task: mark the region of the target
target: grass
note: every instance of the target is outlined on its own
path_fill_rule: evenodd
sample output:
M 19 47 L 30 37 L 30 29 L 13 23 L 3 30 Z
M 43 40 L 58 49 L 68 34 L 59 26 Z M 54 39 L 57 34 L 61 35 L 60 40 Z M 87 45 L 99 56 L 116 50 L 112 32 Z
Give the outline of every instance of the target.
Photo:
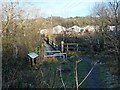
M 115 59 L 114 55 L 107 55 L 101 54 L 93 57 L 92 58 L 96 60 L 101 60 L 99 61 L 103 63 L 99 65 L 100 75 L 100 80 L 104 82 L 102 83 L 106 86 L 104 87 L 111 87 L 112 85 L 113 84 L 109 85 L 111 84 L 108 85 L 108 81 L 109 82 L 111 83 L 115 81 L 107 78 L 109 78 L 108 73 L 110 73 L 112 75 L 117 75 L 118 70 L 117 72 L 118 68 L 117 70 L 117 61 L 115 61 Z M 111 77 L 112 79 L 112 76 Z
M 34 69 L 34 67 L 30 67 L 30 63 L 28 62 L 24 63 L 24 61 L 24 59 L 19 60 L 14 60 L 15 64 L 13 65 L 16 67 L 19 65 L 18 71 L 15 73 L 15 77 L 13 79 L 14 79 L 14 84 L 12 79 L 10 77 L 14 76 L 13 75 L 11 76 L 9 74 L 5 73 L 3 74 L 9 75 L 9 78 L 11 80 L 8 80 L 4 81 L 4 83 L 3 87 L 5 88 L 9 86 L 10 85 L 14 87 L 23 88 L 27 87 L 32 88 L 59 88 L 63 87 L 60 79 L 60 73 L 58 69 L 61 64 L 62 70 L 62 75 L 64 82 L 66 86 L 66 88 L 74 88 L 76 86 L 75 81 L 75 72 L 74 74 L 75 68 L 75 63 L 78 59 L 77 58 L 73 58 L 68 60 L 59 59 L 57 60 L 52 58 L 51 60 L 49 57 L 48 61 L 46 58 L 46 62 L 43 62 L 39 64 L 38 62 L 37 64 L 39 65 L 35 65 L 37 66 L 37 69 Z M 88 72 L 88 67 L 87 63 L 81 61 L 78 65 L 78 75 L 79 83 L 80 83 Z M 87 86 L 87 82 L 85 81 L 81 87 L 82 88 L 86 88 Z M 11 83 L 6 83 L 10 81 L 11 81 L 12 81 Z M 23 61 L 21 64 L 20 62 L 22 61 Z M 10 65 L 10 67 L 12 63 L 13 64 L 12 62 Z M 10 72 L 12 71 L 10 70 L 9 70 Z M 16 61 L 20 61 L 18 62 Z
M 61 59 L 58 61 L 62 64 L 58 64 L 61 65 L 62 69 L 62 74 L 64 82 L 66 86 L 66 87 L 70 88 L 71 87 L 75 87 L 75 72 L 74 74 L 75 70 L 75 61 L 78 59 L 74 59 L 63 61 Z M 78 65 L 78 78 L 80 83 L 87 74 L 88 70 L 88 66 L 86 62 L 80 62 Z M 86 87 L 87 83 L 86 81 L 81 87 L 84 88 Z M 53 66 L 54 68 L 54 65 Z
M 61 64 L 62 70 L 61 69 L 63 80 L 66 86 L 66 88 L 74 88 L 75 86 L 75 72 L 74 74 L 75 68 L 75 61 L 78 59 L 73 59 L 75 58 L 68 60 L 58 59 L 57 63 L 56 60 L 54 63 L 53 60 L 51 64 L 50 61 L 43 63 L 40 67 L 36 72 L 40 71 L 40 69 L 42 69 L 44 74 L 44 76 L 42 82 L 42 87 L 54 88 L 58 88 L 62 87 L 62 84 L 60 78 L 59 71 L 57 69 Z M 88 67 L 87 63 L 83 62 L 80 62 L 78 65 L 78 78 L 80 83 L 87 74 L 88 72 Z M 87 82 L 83 83 L 83 85 L 81 85 L 81 88 L 86 88 L 87 86 Z

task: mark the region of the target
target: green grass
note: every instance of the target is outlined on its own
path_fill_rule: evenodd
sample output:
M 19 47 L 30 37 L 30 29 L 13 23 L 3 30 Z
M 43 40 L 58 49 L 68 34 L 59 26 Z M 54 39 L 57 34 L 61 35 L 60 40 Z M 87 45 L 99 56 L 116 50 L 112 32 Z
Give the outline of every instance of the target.
M 59 70 L 56 68 L 59 68 L 60 65 L 62 69 L 62 74 L 63 80 L 66 86 L 66 88 L 74 88 L 76 86 L 75 81 L 75 72 L 74 74 L 75 68 L 75 64 L 76 60 L 79 60 L 75 58 L 68 60 L 59 59 L 58 62 L 52 63 L 47 63 L 47 62 L 40 65 L 39 66 L 37 70 L 35 70 L 33 66 L 32 69 L 29 64 L 28 66 L 29 62 L 28 64 L 26 63 L 23 67 L 22 63 L 17 63 L 14 65 L 20 65 L 19 72 L 18 70 L 16 74 L 15 75 L 15 82 L 13 83 L 13 87 L 16 86 L 14 87 L 19 87 L 23 88 L 28 86 L 29 84 L 29 88 L 33 88 L 31 87 L 38 88 L 61 88 L 62 84 L 61 82 Z M 79 83 L 81 82 L 87 73 L 88 71 L 88 67 L 87 63 L 86 63 L 82 61 L 78 64 L 78 75 Z M 86 88 L 87 86 L 87 82 L 84 82 L 82 86 L 80 87 L 82 88 Z M 6 85 L 3 85 L 7 87 L 7 82 Z
M 117 75 L 117 71 L 118 73 L 117 69 L 118 71 L 117 66 L 118 65 L 116 60 L 115 59 L 114 55 L 107 55 L 101 54 L 97 56 L 94 56 L 93 59 L 96 60 L 100 60 L 100 62 L 105 63 L 100 65 L 99 64 L 100 75 L 100 79 L 103 83 L 105 86 L 105 87 L 109 87 L 111 86 L 107 85 L 107 82 L 113 82 L 111 81 L 108 79 L 107 80 L 107 76 L 106 76 L 108 72 L 114 75 Z
M 74 74 L 75 70 L 75 64 L 76 58 L 75 60 L 71 59 L 73 60 L 68 60 L 64 61 L 60 60 L 58 61 L 61 62 L 62 72 L 63 79 L 65 84 L 67 88 L 69 88 L 73 87 L 71 88 L 75 87 L 75 72 Z M 78 78 L 80 83 L 87 74 L 88 72 L 88 66 L 86 62 L 81 61 L 78 65 Z M 86 88 L 87 84 L 87 82 L 83 83 L 84 84 L 80 86 L 83 88 Z M 56 65 L 51 64 L 49 67 L 51 67 L 55 69 L 56 67 L 57 65 L 58 67 L 58 64 Z
M 62 69 L 62 74 L 63 80 L 65 84 L 66 88 L 74 88 L 76 86 L 75 81 L 75 72 L 74 74 L 75 70 L 75 63 L 77 59 L 74 58 L 74 59 L 67 60 L 59 59 L 57 63 L 47 63 L 47 62 L 41 65 L 40 67 L 36 72 L 36 73 L 40 72 L 40 70 L 41 68 L 44 74 L 44 77 L 42 79 L 42 84 L 41 82 L 42 86 L 41 84 L 42 87 L 55 88 L 60 88 L 62 85 L 60 78 L 60 74 L 58 70 L 56 69 L 59 68 L 60 65 Z M 86 62 L 81 61 L 78 65 L 78 78 L 80 83 L 87 74 L 88 72 L 88 66 Z M 87 86 L 87 82 L 84 82 L 82 86 L 81 84 L 81 88 L 86 88 Z

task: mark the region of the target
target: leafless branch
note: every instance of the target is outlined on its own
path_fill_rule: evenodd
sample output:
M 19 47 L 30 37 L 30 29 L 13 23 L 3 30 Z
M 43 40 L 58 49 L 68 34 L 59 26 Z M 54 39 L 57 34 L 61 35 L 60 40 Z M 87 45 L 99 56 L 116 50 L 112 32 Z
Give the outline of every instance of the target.
M 66 87 L 62 77 L 61 69 L 61 65 L 59 68 L 60 74 L 60 78 L 64 88 L 66 90 Z
M 75 74 L 77 75 L 75 76 L 76 82 L 76 86 L 77 90 L 78 90 L 79 86 L 78 85 L 78 76 L 77 69 L 77 65 L 81 60 L 77 61 L 76 61 Z

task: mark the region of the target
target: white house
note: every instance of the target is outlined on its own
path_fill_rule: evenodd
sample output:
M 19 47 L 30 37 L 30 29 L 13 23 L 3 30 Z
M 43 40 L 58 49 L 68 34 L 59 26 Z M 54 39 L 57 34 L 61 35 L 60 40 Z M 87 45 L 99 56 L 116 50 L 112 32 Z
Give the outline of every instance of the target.
M 81 28 L 79 26 L 75 25 L 76 26 L 71 27 L 72 30 L 76 32 L 80 32 Z
M 95 32 L 95 26 L 93 26 L 87 25 L 89 26 L 84 27 L 84 31 L 82 32 Z
M 40 34 L 45 34 L 45 36 L 48 32 L 48 30 L 46 29 L 42 29 L 41 31 L 40 29 Z
M 54 27 L 53 28 L 52 32 L 53 30 L 53 34 L 60 34 L 61 32 L 66 30 L 66 28 L 60 25 L 58 25 Z
M 82 28 L 76 25 L 73 26 L 67 29 L 67 31 L 71 31 L 79 33 L 80 31 L 81 33 L 84 28 Z
M 115 26 L 109 26 L 107 27 L 109 31 L 114 31 L 115 30 Z

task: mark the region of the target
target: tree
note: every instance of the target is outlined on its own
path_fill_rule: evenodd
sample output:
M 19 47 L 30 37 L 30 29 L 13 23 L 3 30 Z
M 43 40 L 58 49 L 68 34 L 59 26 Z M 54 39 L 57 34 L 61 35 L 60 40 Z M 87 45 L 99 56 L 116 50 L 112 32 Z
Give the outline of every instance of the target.
M 113 53 L 110 55 L 115 58 L 112 62 L 120 63 L 120 48 L 119 43 L 120 45 L 119 38 L 120 35 L 118 26 L 119 24 L 119 17 L 120 9 L 119 11 L 120 5 L 120 0 L 111 0 L 113 1 L 104 2 L 100 4 L 95 6 L 94 9 L 95 11 L 94 12 L 98 19 L 97 19 L 99 27 L 100 26 L 102 27 L 100 28 L 98 33 L 99 37 L 103 38 L 104 42 L 104 50 L 106 50 L 108 52 Z M 115 30 L 113 31 L 108 31 L 110 30 L 106 27 L 110 26 L 113 25 L 111 26 L 115 25 Z M 120 68 L 118 67 L 115 68 L 119 71 L 117 72 L 120 72 Z M 112 68 L 111 66 L 110 68 Z
M 3 86 L 15 79 L 16 79 L 18 74 L 15 74 L 20 71 L 17 69 L 13 69 L 13 65 L 14 67 L 15 68 L 22 68 L 21 64 L 21 62 L 23 66 L 24 65 L 26 60 L 25 60 L 28 53 L 28 52 L 33 51 L 35 51 L 35 48 L 41 45 L 40 36 L 40 34 L 38 28 L 41 28 L 35 23 L 40 23 L 36 21 L 38 20 L 33 19 L 36 18 L 29 13 L 31 12 L 23 6 L 25 6 L 21 3 L 19 2 L 15 2 L 9 1 L 11 2 L 3 2 L 2 5 L 2 30 L 3 35 L 2 42 L 3 51 L 2 52 L 2 57 L 3 65 L 2 63 L 3 71 Z M 7 70 L 9 71 L 6 77 L 6 72 Z M 12 70 L 15 73 L 13 74 L 11 74 Z M 34 18 L 31 19 L 30 17 L 34 17 Z M 19 62 L 20 64 L 16 63 Z M 23 3 L 26 4 L 28 3 Z
M 120 7 L 120 1 L 118 0 L 114 0 L 111 2 L 109 2 L 109 8 L 110 8 L 112 12 L 114 17 L 115 25 L 116 35 L 118 32 L 118 22 L 119 24 L 118 16 L 120 11 L 118 11 Z

